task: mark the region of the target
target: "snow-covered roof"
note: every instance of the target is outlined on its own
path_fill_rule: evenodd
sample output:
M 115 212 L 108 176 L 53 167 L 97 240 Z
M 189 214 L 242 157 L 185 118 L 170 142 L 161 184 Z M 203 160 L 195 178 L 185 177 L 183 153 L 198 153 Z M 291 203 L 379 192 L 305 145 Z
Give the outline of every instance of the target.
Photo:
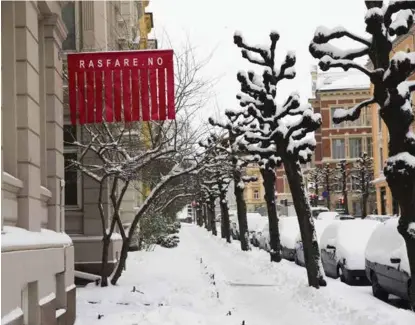
M 346 71 L 348 72 L 340 71 L 334 72 L 318 72 L 317 79 L 316 89 L 320 91 L 334 90 L 357 89 L 370 89 L 370 81 L 369 77 L 365 74 L 359 71 Z

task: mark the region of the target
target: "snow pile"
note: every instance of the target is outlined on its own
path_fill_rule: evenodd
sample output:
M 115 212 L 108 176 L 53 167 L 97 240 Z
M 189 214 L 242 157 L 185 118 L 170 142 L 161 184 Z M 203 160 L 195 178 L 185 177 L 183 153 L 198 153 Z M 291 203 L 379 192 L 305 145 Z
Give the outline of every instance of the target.
M 379 225 L 379 221 L 369 220 L 345 220 L 338 223 L 339 227 L 338 231 L 336 249 L 336 256 L 338 260 L 346 259 L 346 269 L 355 270 L 365 270 L 365 249 L 370 237 L 375 229 Z
M 369 261 L 396 268 L 399 265 L 391 263 L 390 258 L 400 258 L 401 262 L 399 266 L 402 270 L 409 273 L 409 264 L 406 247 L 403 237 L 399 233 L 397 229 L 399 218 L 392 218 L 378 225 L 370 238 L 366 247 L 365 258 Z
M 300 235 L 300 231 L 297 217 L 285 217 L 287 218 L 283 218 L 279 219 L 280 241 L 282 246 L 290 249 L 294 249 L 295 248 L 296 240 Z
M 7 251 L 20 250 L 32 247 L 41 248 L 59 246 L 63 246 L 72 245 L 72 241 L 70 237 L 65 233 L 61 233 L 46 229 L 43 229 L 39 232 L 33 232 L 22 228 L 10 226 L 4 226 L 1 238 L 1 247 L 2 251 Z

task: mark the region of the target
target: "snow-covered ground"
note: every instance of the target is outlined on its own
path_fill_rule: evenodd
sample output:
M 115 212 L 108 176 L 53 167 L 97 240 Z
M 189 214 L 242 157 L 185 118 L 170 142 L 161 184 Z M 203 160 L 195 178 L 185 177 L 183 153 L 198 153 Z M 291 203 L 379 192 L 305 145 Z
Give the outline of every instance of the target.
M 181 242 L 177 248 L 169 249 L 158 247 L 152 252 L 135 252 L 130 254 L 126 271 L 117 287 L 100 288 L 93 285 L 77 290 L 77 325 L 90 324 L 145 325 L 166 324 L 189 325 L 202 324 L 241 325 L 244 320 L 246 325 L 268 324 L 295 325 L 301 324 L 314 325 L 404 325 L 415 324 L 415 313 L 397 308 L 379 301 L 372 296 L 369 287 L 350 287 L 338 281 L 328 279 L 328 287 L 317 290 L 307 287 L 305 269 L 287 261 L 277 264 L 269 262 L 269 256 L 266 252 L 255 249 L 250 252 L 241 252 L 237 241 L 230 245 L 219 238 L 215 238 L 205 230 L 193 225 L 183 224 L 180 236 Z

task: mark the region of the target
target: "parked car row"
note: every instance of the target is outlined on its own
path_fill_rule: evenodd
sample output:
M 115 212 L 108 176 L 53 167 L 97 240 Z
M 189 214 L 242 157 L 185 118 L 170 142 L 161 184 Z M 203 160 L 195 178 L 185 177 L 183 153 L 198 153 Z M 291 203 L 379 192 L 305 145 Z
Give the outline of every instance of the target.
M 405 243 L 402 237 L 397 231 L 398 217 L 371 215 L 362 220 L 349 215 L 323 210 L 317 215 L 313 215 L 315 227 L 320 249 L 323 268 L 326 276 L 340 280 L 349 285 L 372 285 L 373 296 L 387 302 L 389 294 L 395 295 L 402 299 L 409 301 L 409 289 L 411 282 L 408 258 Z M 284 217 L 279 219 L 279 227 L 283 258 L 292 261 L 301 266 L 305 266 L 304 252 L 297 217 Z M 249 228 L 251 233 L 251 244 L 267 251 L 270 251 L 268 219 L 259 226 L 258 222 L 255 226 Z

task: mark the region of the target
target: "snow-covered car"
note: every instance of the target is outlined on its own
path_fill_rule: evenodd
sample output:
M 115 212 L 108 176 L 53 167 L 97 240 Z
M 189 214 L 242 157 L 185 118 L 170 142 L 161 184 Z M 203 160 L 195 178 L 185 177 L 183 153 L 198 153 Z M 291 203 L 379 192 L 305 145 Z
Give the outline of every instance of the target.
M 329 209 L 326 207 L 320 206 L 316 206 L 318 207 L 311 207 L 311 211 L 313 218 L 317 219 L 318 215 L 322 212 L 329 212 Z
M 325 212 L 321 212 L 317 217 L 318 220 L 335 220 L 336 218 L 339 214 L 339 212 L 329 211 L 323 211 Z
M 399 218 L 392 218 L 382 223 L 379 223 L 377 227 L 371 236 L 366 247 L 365 255 L 366 263 L 366 274 L 372 285 L 372 291 L 374 296 L 379 299 L 385 301 L 388 299 L 389 293 L 409 301 L 409 289 L 411 281 L 409 263 L 406 246 L 403 237 L 399 234 L 397 229 Z M 414 311 L 415 306 L 412 306 Z
M 258 247 L 259 245 L 259 239 L 261 235 L 261 233 L 265 225 L 268 224 L 268 218 L 264 217 L 257 213 L 247 213 L 248 228 L 250 239 L 251 244 L 254 246 Z
M 304 254 L 303 245 L 300 233 L 299 233 L 296 240 L 295 251 L 295 255 L 294 257 L 296 265 L 305 266 L 305 261 Z M 315 226 L 316 235 L 318 239 L 319 245 L 320 246 L 321 235 L 326 228 L 328 226 L 334 221 L 332 220 L 315 220 L 314 224 Z
M 326 275 L 333 278 L 340 277 L 341 281 L 351 285 L 357 280 L 364 282 L 366 281 L 365 266 L 365 252 L 366 246 L 372 234 L 379 224 L 379 221 L 369 220 L 336 220 L 326 227 L 321 236 L 320 242 L 321 258 L 324 270 Z
M 343 214 L 338 214 L 335 218 L 335 220 L 354 220 L 357 219 L 353 216 L 348 214 L 345 214 L 341 213 Z
M 270 251 L 270 242 L 269 227 L 269 223 L 267 222 L 264 226 L 262 230 L 260 235 L 258 236 L 259 248 L 264 250 L 268 252 Z
M 279 221 L 280 239 L 282 251 L 282 257 L 287 260 L 294 261 L 295 253 L 295 249 L 296 239 L 298 238 L 300 231 L 297 217 L 288 217 L 284 218 L 280 218 Z
M 238 240 L 240 239 L 239 232 L 239 226 L 238 219 L 236 214 L 230 214 L 230 226 L 231 236 L 234 240 Z

